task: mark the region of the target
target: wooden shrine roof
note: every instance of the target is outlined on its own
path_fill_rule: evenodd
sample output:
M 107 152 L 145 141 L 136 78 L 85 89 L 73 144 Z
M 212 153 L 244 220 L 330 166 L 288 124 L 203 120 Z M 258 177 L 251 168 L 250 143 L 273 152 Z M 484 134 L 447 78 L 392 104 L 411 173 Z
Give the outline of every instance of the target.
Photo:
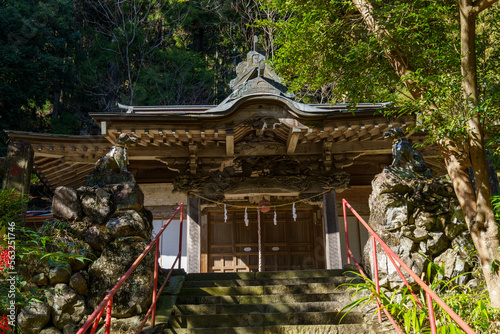
M 100 157 L 110 150 L 120 133 L 129 133 L 138 138 L 139 142 L 128 149 L 129 167 L 139 183 L 157 183 L 170 182 L 180 174 L 205 175 L 215 170 L 219 170 L 236 158 L 262 156 L 271 158 L 283 156 L 292 157 L 301 164 L 311 167 L 345 171 L 351 175 L 351 185 L 369 185 L 374 176 L 392 161 L 392 141 L 383 138 L 383 133 L 393 126 L 405 129 L 415 123 L 411 118 L 395 119 L 386 117 L 376 111 L 385 106 L 381 104 L 366 104 L 353 111 L 346 105 L 316 105 L 313 112 L 303 111 L 299 113 L 283 100 L 274 96 L 249 97 L 234 108 L 215 113 L 210 113 L 211 106 L 163 107 L 133 107 L 131 113 L 95 113 L 91 115 L 101 127 L 102 136 L 72 136 L 6 131 L 11 140 L 31 142 L 35 153 L 35 171 L 44 183 L 53 189 L 62 185 L 77 188 L 84 184 L 86 176 Z M 436 153 L 429 148 L 422 153 L 432 168 L 439 169 L 440 165 L 434 160 Z M 423 136 L 412 135 L 413 141 L 423 140 Z
M 235 181 L 234 177 L 254 182 L 258 177 L 279 179 L 283 188 L 287 183 L 289 174 L 299 179 L 307 173 L 308 180 L 323 180 L 315 183 L 317 188 L 327 180 L 350 173 L 350 185 L 369 186 L 375 175 L 392 162 L 392 140 L 383 138 L 383 133 L 392 127 L 399 127 L 405 130 L 415 124 L 412 117 L 389 118 L 383 115 L 384 110 L 392 105 L 388 103 L 371 103 L 359 104 L 353 107 L 346 104 L 305 104 L 293 100 L 293 94 L 287 92 L 279 77 L 265 60 L 265 55 L 252 50 L 236 68 L 237 77 L 231 81 L 230 88 L 234 91 L 218 106 L 130 106 L 118 105 L 124 112 L 106 113 L 92 113 L 91 117 L 101 128 L 102 136 L 71 136 L 39 134 L 11 131 L 6 132 L 11 140 L 30 142 L 35 152 L 35 171 L 44 183 L 53 189 L 62 185 L 76 188 L 84 184 L 86 176 L 100 157 L 109 151 L 121 133 L 128 133 L 138 138 L 138 142 L 128 149 L 129 164 L 128 169 L 133 172 L 138 183 L 170 183 L 179 177 L 190 182 L 212 178 L 211 186 L 217 186 L 218 180 Z M 432 149 L 425 149 L 423 155 L 427 162 L 439 175 L 443 170 Z M 424 136 L 412 134 L 411 139 L 415 141 L 423 140 Z

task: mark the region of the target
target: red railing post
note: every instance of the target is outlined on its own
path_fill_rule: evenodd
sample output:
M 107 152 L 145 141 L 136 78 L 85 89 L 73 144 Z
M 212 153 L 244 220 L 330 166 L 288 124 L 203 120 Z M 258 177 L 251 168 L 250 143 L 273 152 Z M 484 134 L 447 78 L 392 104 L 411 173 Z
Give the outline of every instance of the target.
M 155 247 L 155 256 L 154 277 L 154 282 L 152 300 L 152 305 L 154 306 L 152 310 L 151 319 L 151 327 L 154 327 L 155 323 L 156 306 L 157 302 L 157 285 L 158 281 L 159 263 L 159 240 L 157 239 Z
M 94 322 L 93 326 L 91 330 L 91 333 L 89 334 L 94 334 L 97 329 L 98 326 L 103 313 L 104 312 L 104 308 L 102 308 L 99 314 Z
M 431 300 L 431 308 L 433 299 L 467 334 L 476 334 L 473 329 L 469 326 L 427 285 L 402 261 L 378 235 L 351 206 L 344 198 L 342 202 L 354 215 L 360 221 L 370 234 L 372 239 L 372 245 L 374 252 L 374 266 L 376 271 L 375 275 L 375 279 L 377 283 L 377 293 L 379 293 L 378 286 L 378 267 L 376 264 L 376 247 L 375 240 L 379 243 L 384 251 L 394 264 L 396 269 L 399 267 L 393 261 L 398 263 L 426 293 L 427 297 L 426 298 Z M 384 306 L 383 310 L 397 331 L 400 332 L 400 330 L 397 326 L 385 307 Z M 401 277 L 406 281 L 400 270 L 397 270 Z M 377 302 L 380 303 L 380 300 L 377 295 Z M 434 321 L 434 314 L 430 321 Z M 351 254 L 350 249 L 347 253 Z M 418 305 L 422 305 L 419 301 Z M 435 327 L 435 321 L 434 325 L 430 325 Z M 357 263 L 355 259 L 353 260 Z
M 113 300 L 113 296 L 111 296 L 109 300 L 108 300 L 106 313 L 105 326 L 105 334 L 110 334 L 111 321 L 112 307 Z
M 350 250 L 349 244 L 348 231 L 347 219 L 346 210 L 346 205 L 344 201 L 343 202 L 343 208 L 344 222 L 345 234 L 346 246 L 347 250 Z M 351 262 L 350 256 L 348 254 L 347 259 L 347 263 L 350 264 Z
M 159 231 L 157 235 L 138 257 L 127 271 L 108 293 L 90 316 L 82 327 L 78 330 L 77 334 L 83 334 L 92 326 L 91 334 L 94 334 L 97 328 L 105 308 L 107 307 L 105 325 L 105 333 L 108 334 L 110 333 L 112 306 L 113 296 L 128 278 L 154 246 L 156 246 L 155 253 L 155 269 L 154 274 L 155 280 L 153 289 L 157 290 L 157 280 L 159 269 L 158 258 L 159 260 L 159 242 L 160 238 L 167 227 L 180 210 L 182 212 L 183 204 L 181 204 Z M 138 331 L 139 333 L 141 331 L 150 314 L 152 314 L 153 308 L 155 309 L 157 300 L 168 280 L 178 259 L 180 262 L 180 252 L 162 286 L 158 292 L 153 291 L 153 302 Z M 180 237 L 180 241 L 182 242 L 182 237 Z M 181 214 L 181 223 L 182 221 L 182 213 Z M 181 229 L 181 236 L 182 234 L 182 227 Z
M 378 321 L 382 323 L 381 312 L 381 306 L 379 298 L 380 292 L 379 278 L 378 271 L 378 266 L 377 255 L 376 242 L 375 238 L 371 235 L 372 244 L 373 256 L 374 276 L 375 280 L 377 297 L 378 301 L 377 300 L 378 306 Z
M 426 292 L 426 298 L 428 306 L 429 319 L 431 328 L 431 333 L 433 334 L 437 334 L 437 330 L 435 320 L 435 316 L 433 308 L 433 302 L 432 298 L 430 294 Z

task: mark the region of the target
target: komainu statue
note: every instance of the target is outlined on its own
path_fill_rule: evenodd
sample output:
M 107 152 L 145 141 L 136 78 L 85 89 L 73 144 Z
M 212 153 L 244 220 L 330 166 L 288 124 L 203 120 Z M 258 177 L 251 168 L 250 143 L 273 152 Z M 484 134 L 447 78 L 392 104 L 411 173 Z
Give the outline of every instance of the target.
M 108 184 L 116 184 L 121 183 L 126 184 L 131 183 L 135 183 L 135 180 L 133 176 L 127 169 L 128 158 L 127 155 L 127 147 L 137 142 L 137 138 L 125 133 L 121 133 L 116 143 L 110 151 L 103 156 L 97 161 L 93 170 L 87 178 L 86 185 L 89 186 L 95 186 L 93 185 L 102 186 Z
M 384 138 L 393 138 L 393 161 L 389 168 L 391 171 L 402 170 L 406 169 L 419 175 L 429 178 L 433 176 L 430 170 L 426 165 L 424 159 L 418 150 L 412 146 L 406 137 L 402 129 L 398 127 L 394 127 L 384 133 Z

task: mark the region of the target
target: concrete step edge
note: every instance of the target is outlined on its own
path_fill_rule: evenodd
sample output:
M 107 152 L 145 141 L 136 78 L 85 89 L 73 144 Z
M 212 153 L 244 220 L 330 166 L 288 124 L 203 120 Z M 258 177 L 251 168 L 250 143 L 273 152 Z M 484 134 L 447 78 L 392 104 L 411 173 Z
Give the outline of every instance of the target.
M 174 308 L 174 313 L 178 315 L 212 315 L 235 314 L 266 313 L 289 313 L 312 312 L 337 312 L 341 311 L 343 307 L 350 303 L 351 299 L 347 298 L 336 301 L 320 301 L 308 302 L 286 303 L 256 304 L 190 304 L 176 305 Z
M 311 283 L 307 284 L 277 285 L 259 286 L 261 285 L 249 286 L 212 287 L 185 287 L 181 290 L 179 295 L 190 295 L 205 296 L 210 295 L 214 296 L 229 295 L 253 295 L 276 294 L 295 294 L 326 293 L 338 291 L 344 291 L 350 286 L 334 283 Z
M 318 270 L 299 270 L 259 272 L 224 273 L 190 273 L 186 275 L 186 281 L 196 280 L 201 281 L 199 280 L 230 279 L 262 279 L 271 278 L 275 279 L 284 278 L 295 278 L 318 277 L 323 277 L 342 276 L 343 270 L 339 269 L 320 269 Z
M 189 328 L 210 327 L 214 328 L 223 327 L 243 327 L 248 326 L 252 327 L 259 326 L 292 325 L 307 325 L 328 324 L 332 325 L 345 324 L 357 324 L 366 323 L 365 314 L 360 312 L 351 312 L 347 313 L 341 312 L 301 312 L 297 313 L 273 313 L 269 314 L 263 313 L 241 314 L 205 315 L 172 315 L 169 322 L 170 327 L 175 328 Z
M 342 284 L 355 281 L 354 277 L 342 276 L 334 276 L 330 277 L 320 277 L 298 278 L 270 279 L 245 279 L 213 280 L 192 280 L 184 282 L 184 287 L 188 288 L 203 287 L 230 287 L 234 286 L 238 287 L 245 286 L 267 286 L 284 285 L 307 284 L 325 284 L 329 283 Z
M 210 295 L 206 296 L 201 296 L 179 295 L 176 303 L 180 305 L 189 304 L 256 304 L 292 303 L 294 303 L 321 301 L 338 301 L 349 296 L 349 292 L 345 292 L 338 291 L 338 292 L 304 294 L 292 294 L 248 295 L 232 295 L 214 296 Z
M 245 327 L 222 327 L 216 328 L 216 332 L 214 332 L 214 328 L 195 328 L 185 329 L 187 328 L 164 329 L 163 334 L 169 334 L 173 333 L 180 334 L 188 333 L 195 334 L 209 334 L 213 333 L 222 334 L 267 334 L 271 333 L 276 334 L 317 334 L 321 333 L 336 334 L 392 334 L 397 332 L 394 329 L 374 324 L 343 324 L 339 325 L 283 325 L 267 326 Z

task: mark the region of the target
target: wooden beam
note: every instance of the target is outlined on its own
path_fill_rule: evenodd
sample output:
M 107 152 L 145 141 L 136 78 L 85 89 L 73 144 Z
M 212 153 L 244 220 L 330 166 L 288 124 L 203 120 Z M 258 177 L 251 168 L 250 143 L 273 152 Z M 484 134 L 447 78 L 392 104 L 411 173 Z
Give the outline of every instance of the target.
M 376 154 L 390 154 L 392 151 L 392 143 L 389 141 L 367 141 L 363 142 L 355 141 L 344 143 L 337 145 L 333 144 L 332 149 L 332 154 L 357 153 Z
M 325 140 L 323 144 L 323 157 L 325 169 L 326 171 L 330 171 L 331 170 L 332 160 L 332 156 L 331 149 L 333 144 L 333 140 L 330 138 L 326 140 Z
M 41 157 L 35 156 L 34 166 L 34 168 L 36 164 L 36 168 L 37 167 L 43 164 L 48 161 L 52 160 L 52 158 L 48 157 Z
M 59 175 L 64 175 L 66 170 L 73 170 L 78 167 L 79 164 L 64 164 L 56 166 L 58 170 L 54 170 L 54 167 L 50 168 L 51 169 L 44 170 L 42 171 L 43 175 L 47 177 L 47 178 L 52 177 Z
M 287 154 L 292 154 L 294 153 L 298 143 L 301 132 L 301 129 L 297 128 L 291 128 L 288 135 L 287 142 Z
M 234 156 L 234 130 L 228 130 L 226 133 L 226 155 L 230 157 Z
M 189 145 L 190 159 L 190 171 L 192 175 L 196 174 L 197 170 L 197 152 L 198 148 L 196 144 L 191 144 Z
M 46 177 L 49 180 L 51 184 L 62 184 L 68 181 L 83 175 L 84 177 L 93 170 L 92 169 L 86 166 L 85 166 L 78 168 L 71 173 L 67 173 L 62 176 Z

